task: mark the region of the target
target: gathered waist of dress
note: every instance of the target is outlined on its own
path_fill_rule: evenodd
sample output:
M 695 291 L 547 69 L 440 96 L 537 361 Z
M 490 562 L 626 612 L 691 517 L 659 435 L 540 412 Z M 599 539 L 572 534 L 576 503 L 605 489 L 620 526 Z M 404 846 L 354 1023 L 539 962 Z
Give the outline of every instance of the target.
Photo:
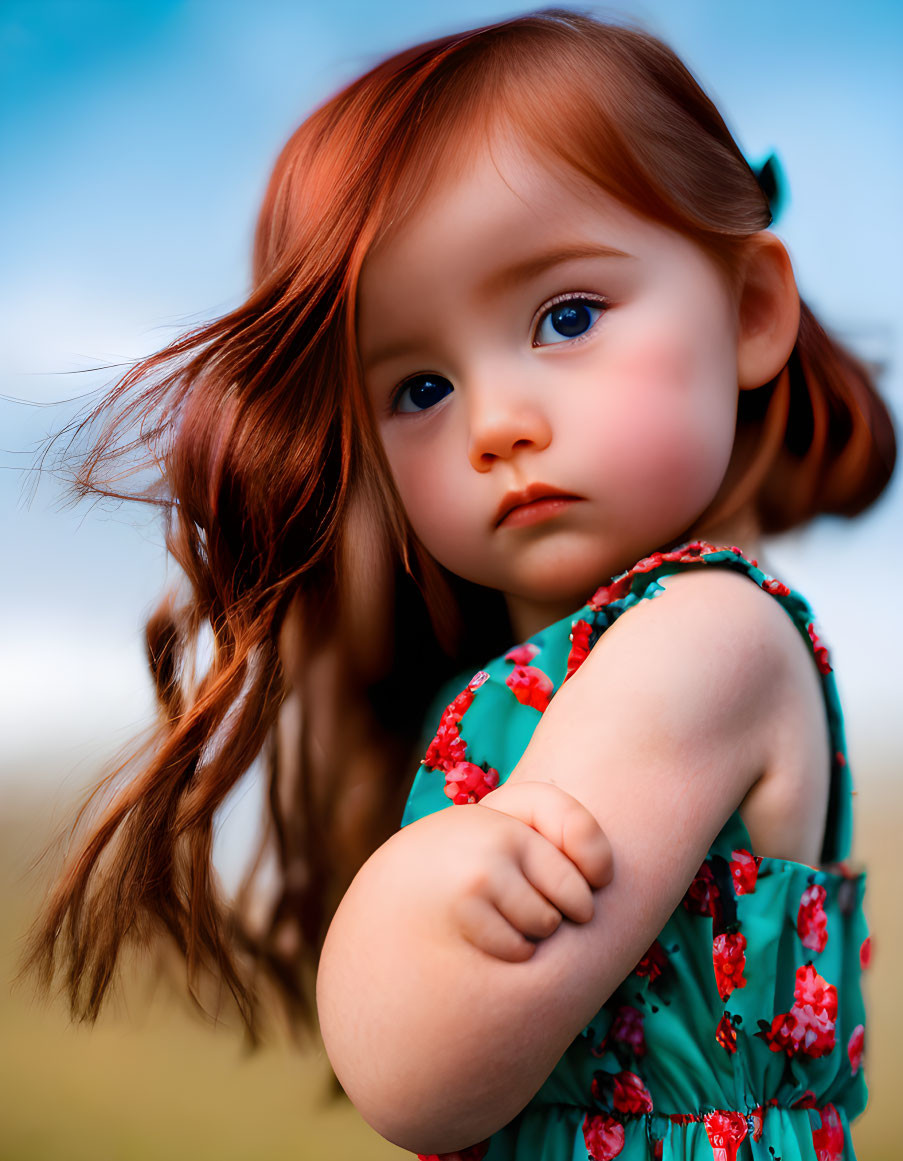
M 664 1157 L 666 1139 L 673 1133 L 704 1131 L 714 1161 L 736 1161 L 738 1151 L 745 1141 L 759 1142 L 765 1134 L 776 1142 L 810 1140 L 820 1161 L 842 1161 L 849 1132 L 849 1119 L 845 1110 L 831 1104 L 817 1105 L 811 1092 L 790 1106 L 772 1100 L 744 1111 L 716 1109 L 698 1113 L 666 1113 L 643 1110 L 632 1113 L 616 1110 L 612 1113 L 586 1111 L 579 1129 L 590 1161 L 612 1161 L 622 1155 L 639 1156 L 630 1146 L 640 1137 L 646 1141 L 641 1156 L 656 1159 Z M 531 1104 L 500 1133 L 499 1138 L 512 1131 L 518 1140 L 533 1141 L 529 1120 L 540 1117 L 539 1139 L 545 1140 L 545 1121 L 554 1105 L 553 1101 L 542 1109 Z M 489 1138 L 465 1149 L 445 1154 L 418 1154 L 418 1161 L 484 1161 L 495 1138 Z M 671 1156 L 696 1156 L 693 1146 L 684 1141 Z M 780 1117 L 784 1125 L 768 1125 L 774 1115 Z M 562 1102 L 560 1107 L 574 1113 L 577 1109 Z
M 626 1133 L 640 1131 L 650 1142 L 653 1157 L 662 1157 L 665 1139 L 674 1127 L 701 1126 L 712 1149 L 713 1161 L 736 1161 L 737 1153 L 744 1141 L 759 1142 L 766 1129 L 766 1120 L 770 1111 L 779 1116 L 804 1117 L 804 1121 L 796 1126 L 796 1133 L 810 1135 L 819 1157 L 842 1158 L 849 1120 L 843 1109 L 831 1104 L 817 1105 L 811 1093 L 788 1107 L 773 1100 L 746 1110 L 715 1109 L 697 1113 L 667 1113 L 645 1110 L 630 1114 L 623 1112 L 586 1112 L 582 1124 L 582 1135 L 591 1159 L 614 1158 L 622 1151 Z M 784 1134 L 776 1133 L 774 1139 L 783 1139 Z

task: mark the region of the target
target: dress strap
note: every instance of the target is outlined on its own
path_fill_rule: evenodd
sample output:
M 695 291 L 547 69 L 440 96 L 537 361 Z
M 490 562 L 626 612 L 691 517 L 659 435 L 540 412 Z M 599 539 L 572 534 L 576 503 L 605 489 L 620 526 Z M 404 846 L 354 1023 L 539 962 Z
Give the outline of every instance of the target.
M 819 673 L 826 707 L 830 738 L 831 760 L 829 800 L 822 854 L 822 863 L 840 862 L 848 857 L 852 835 L 851 783 L 842 710 L 828 651 L 815 630 L 815 616 L 807 600 L 799 593 L 759 568 L 756 560 L 747 556 L 736 546 L 718 546 L 696 540 L 664 553 L 656 552 L 642 559 L 630 569 L 596 591 L 586 608 L 593 614 L 601 615 L 609 620 L 640 600 L 653 597 L 664 591 L 659 579 L 691 568 L 710 567 L 730 568 L 746 575 L 779 602 L 791 618 L 812 655 Z

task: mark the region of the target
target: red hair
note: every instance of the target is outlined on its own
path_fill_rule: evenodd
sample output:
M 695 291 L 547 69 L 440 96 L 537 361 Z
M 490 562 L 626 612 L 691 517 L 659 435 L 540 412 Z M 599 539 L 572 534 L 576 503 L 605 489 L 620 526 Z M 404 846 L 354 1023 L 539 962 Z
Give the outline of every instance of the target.
M 167 935 L 186 957 L 190 986 L 208 969 L 232 991 L 250 1028 L 255 1020 L 255 973 L 262 967 L 309 1023 L 313 971 L 334 908 L 362 861 L 397 828 L 415 762 L 416 731 L 430 695 L 446 676 L 509 644 L 502 598 L 452 577 L 427 556 L 408 528 L 369 414 L 354 347 L 355 292 L 360 265 L 373 242 L 401 221 L 474 134 L 504 129 L 551 161 L 578 170 L 632 210 L 687 236 L 734 278 L 745 241 L 771 221 L 767 200 L 715 107 L 670 48 L 643 32 L 555 9 L 437 40 L 385 60 L 314 112 L 291 137 L 276 163 L 256 228 L 252 291 L 239 309 L 193 331 L 132 369 L 78 430 L 94 439 L 79 468 L 78 490 L 152 501 L 164 510 L 169 548 L 188 582 L 184 596 L 168 596 L 147 626 L 148 653 L 162 714 L 145 761 L 111 796 L 65 869 L 33 935 L 29 960 L 50 980 L 61 965 L 74 1013 L 92 1019 L 99 1010 L 124 939 Z M 738 431 L 745 449 L 716 516 L 751 501 L 765 532 L 779 532 L 825 513 L 855 516 L 881 495 L 895 464 L 895 437 L 890 417 L 864 366 L 826 334 L 804 304 L 796 347 L 782 375 L 758 390 L 740 392 Z M 279 870 L 277 893 L 254 923 L 219 893 L 210 859 L 214 813 L 261 752 L 268 758 L 271 841 Z M 208 626 L 215 646 L 206 671 L 193 672 L 198 636 Z M 147 464 L 160 470 L 150 488 L 127 490 L 121 481 Z M 409 681 L 412 669 L 431 674 L 431 683 Z

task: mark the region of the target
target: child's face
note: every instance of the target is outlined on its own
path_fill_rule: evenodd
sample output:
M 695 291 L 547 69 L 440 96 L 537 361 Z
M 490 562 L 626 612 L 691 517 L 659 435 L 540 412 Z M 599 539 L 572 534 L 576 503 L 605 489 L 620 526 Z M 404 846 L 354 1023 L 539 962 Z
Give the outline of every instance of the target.
M 365 380 L 389 464 L 412 527 L 428 551 L 454 574 L 504 592 L 519 639 L 578 608 L 601 583 L 683 532 L 714 498 L 727 470 L 734 438 L 737 398 L 737 305 L 710 258 L 683 236 L 639 217 L 584 179 L 510 146 L 480 153 L 462 175 L 439 180 L 412 217 L 371 252 L 364 263 L 359 290 L 358 336 Z M 574 498 L 537 506 L 496 523 L 506 496 L 539 483 Z

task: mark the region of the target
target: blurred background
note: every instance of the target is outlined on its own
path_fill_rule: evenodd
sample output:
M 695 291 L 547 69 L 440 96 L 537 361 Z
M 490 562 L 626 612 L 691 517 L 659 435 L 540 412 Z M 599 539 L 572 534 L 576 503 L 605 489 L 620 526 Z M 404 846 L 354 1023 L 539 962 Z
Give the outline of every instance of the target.
M 182 329 L 235 307 L 246 292 L 253 221 L 271 165 L 288 134 L 313 106 L 384 55 L 419 40 L 527 11 L 524 6 L 459 0 L 454 11 L 428 0 L 331 0 L 329 4 L 261 0 L 0 0 L 0 350 L 0 500 L 5 566 L 0 573 L 0 957 L 8 981 L 45 881 L 33 859 L 110 758 L 150 721 L 152 696 L 143 661 L 142 622 L 167 578 L 159 528 L 143 512 L 86 505 L 65 509 L 63 484 L 33 471 L 38 442 L 79 410 L 78 397 L 112 382 L 131 360 L 156 350 Z M 635 21 L 672 44 L 712 95 L 751 162 L 776 150 L 789 184 L 789 200 L 774 227 L 789 247 L 803 295 L 825 324 L 880 369 L 880 382 L 899 423 L 903 398 L 900 340 L 903 311 L 903 7 L 893 2 L 650 0 L 582 9 Z M 93 1032 L 70 1027 L 61 1006 L 36 1006 L 27 988 L 0 988 L 0 1161 L 170 1161 L 383 1158 L 406 1156 L 372 1132 L 345 1101 L 329 1107 L 323 1052 L 300 1055 L 282 1040 L 247 1058 L 235 1028 L 206 1026 L 165 990 L 129 985 Z M 854 855 L 869 865 L 868 910 L 876 949 L 870 976 L 867 1066 L 873 1102 L 854 1132 L 860 1159 L 878 1161 L 899 1156 L 899 1121 L 891 1080 L 903 1029 L 892 963 L 903 951 L 900 910 L 893 882 L 900 820 L 903 491 L 903 469 L 877 507 L 857 521 L 826 520 L 768 544 L 765 567 L 809 597 L 833 659 L 845 710 L 858 810 Z M 251 777 L 223 815 L 216 857 L 227 885 L 237 879 L 261 805 Z

